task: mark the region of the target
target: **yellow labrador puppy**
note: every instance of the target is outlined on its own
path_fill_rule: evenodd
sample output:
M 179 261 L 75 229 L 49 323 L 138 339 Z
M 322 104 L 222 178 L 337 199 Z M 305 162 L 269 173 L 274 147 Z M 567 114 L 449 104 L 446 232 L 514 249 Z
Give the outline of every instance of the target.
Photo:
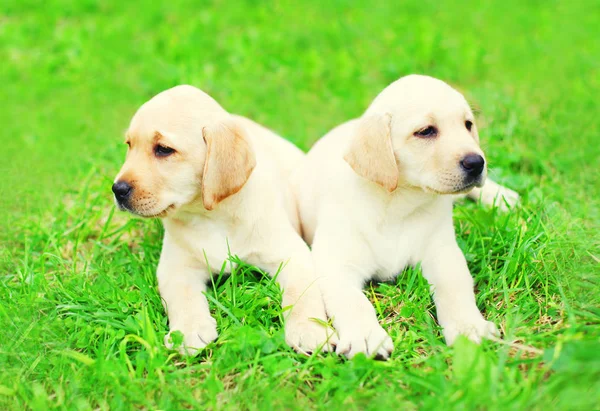
M 456 243 L 452 217 L 452 206 L 456 194 L 483 187 L 475 196 L 489 203 L 502 196 L 512 205 L 518 198 L 517 194 L 494 183 L 485 185 L 486 165 L 473 115 L 463 96 L 442 81 L 426 76 L 411 75 L 394 82 L 379 94 L 362 117 L 338 126 L 316 143 L 301 166 L 292 176 L 305 240 L 311 244 L 317 275 L 320 279 L 327 312 L 339 334 L 336 352 L 352 357 L 359 353 L 387 358 L 393 350 L 392 340 L 378 323 L 375 311 L 361 289 L 367 280 L 391 280 L 408 265 L 422 264 L 423 274 L 431 286 L 439 320 L 447 343 L 451 345 L 459 333 L 475 341 L 497 334 L 495 325 L 485 320 L 476 305 L 472 279 L 462 252 Z
M 170 331 L 180 330 L 185 338 L 181 353 L 192 355 L 217 338 L 216 321 L 211 317 L 205 293 L 210 275 L 221 267 L 229 252 L 275 275 L 283 264 L 278 280 L 283 289 L 283 307 L 293 306 L 286 314 L 285 332 L 287 344 L 302 352 L 313 351 L 327 341 L 326 329 L 313 319 L 326 320 L 322 298 L 316 284 L 310 251 L 298 233 L 299 223 L 296 207 L 289 184 L 290 171 L 303 159 L 303 153 L 292 144 L 259 125 L 245 118 L 229 114 L 210 96 L 191 86 L 179 86 L 160 93 L 142 106 L 133 117 L 126 135 L 126 142 L 129 147 L 125 162 L 115 180 L 112 190 L 119 208 L 140 216 L 161 218 L 165 229 L 162 251 L 157 271 L 159 290 L 168 314 Z M 172 345 L 168 334 L 164 343 Z

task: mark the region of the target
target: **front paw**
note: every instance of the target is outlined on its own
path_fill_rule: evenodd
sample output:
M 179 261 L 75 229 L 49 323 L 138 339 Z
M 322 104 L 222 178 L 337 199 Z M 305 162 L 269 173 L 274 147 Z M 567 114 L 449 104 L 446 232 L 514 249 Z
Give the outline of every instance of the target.
M 170 327 L 171 331 L 166 335 L 164 341 L 165 345 L 168 349 L 172 349 L 176 348 L 181 355 L 195 356 L 204 348 L 218 337 L 216 326 L 216 322 L 212 317 L 208 317 L 208 319 L 201 320 L 194 323 L 189 323 L 182 326 L 174 325 Z M 174 344 L 172 333 L 179 330 L 183 335 L 183 340 L 181 344 Z
M 317 351 L 326 352 L 332 351 L 333 347 L 337 344 L 337 338 L 333 329 L 327 325 L 324 316 L 314 317 L 306 317 L 302 318 L 294 316 L 287 319 L 285 326 L 285 335 L 286 343 L 296 351 L 307 355 Z
M 374 324 L 350 327 L 345 327 L 338 330 L 340 334 L 339 341 L 336 348 L 336 353 L 345 356 L 350 359 L 359 353 L 363 353 L 367 356 L 385 360 L 389 358 L 394 348 L 392 340 L 387 333 L 376 321 Z
M 500 336 L 495 324 L 482 318 L 478 318 L 476 319 L 459 321 L 454 321 L 443 327 L 443 332 L 447 345 L 451 346 L 459 335 L 464 335 L 470 340 L 478 344 L 480 343 L 483 338 L 489 339 Z
M 481 198 L 482 203 L 492 207 L 494 205 L 502 211 L 507 211 L 515 207 L 520 202 L 520 197 L 518 193 L 506 187 L 500 185 L 494 186 L 490 185 L 489 187 L 483 186 Z
M 520 200 L 519 194 L 512 190 L 505 187 L 500 187 L 496 197 L 496 202 L 499 208 L 504 211 L 508 211 L 508 209 L 514 208 L 518 204 Z

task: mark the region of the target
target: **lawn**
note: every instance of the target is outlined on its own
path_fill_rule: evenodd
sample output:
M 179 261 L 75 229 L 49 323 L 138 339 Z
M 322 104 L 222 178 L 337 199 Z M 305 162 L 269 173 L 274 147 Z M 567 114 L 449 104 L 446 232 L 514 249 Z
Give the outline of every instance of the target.
M 600 137 L 600 4 L 596 1 L 411 1 L 380 4 L 337 1 L 275 2 L 128 2 L 7 0 L 0 5 L 0 117 L 4 156 L 0 164 L 0 409 L 221 409 L 597 409 L 600 405 Z M 379 362 L 360 356 L 349 362 L 332 354 L 307 357 L 293 353 L 284 343 L 278 287 L 270 279 L 244 264 L 229 278 L 217 278 L 208 295 L 221 337 L 197 358 L 183 358 L 162 347 L 168 324 L 156 290 L 155 269 L 161 245 L 161 223 L 133 218 L 114 209 L 109 188 L 126 152 L 122 137 L 132 114 L 145 101 L 163 89 L 182 83 L 194 84 L 214 96 L 226 109 L 263 123 L 306 150 L 331 127 L 360 114 L 379 91 L 398 77 L 414 72 L 440 77 L 463 91 L 478 112 L 477 119 L 494 178 L 523 194 L 522 207 L 505 214 L 466 202 L 455 206 L 455 226 L 476 282 L 478 305 L 503 331 L 503 341 L 477 345 L 461 340 L 451 349 L 444 344 L 426 284 L 418 269 L 404 271 L 394 284 L 373 284 L 367 290 L 396 346 L 391 361 Z

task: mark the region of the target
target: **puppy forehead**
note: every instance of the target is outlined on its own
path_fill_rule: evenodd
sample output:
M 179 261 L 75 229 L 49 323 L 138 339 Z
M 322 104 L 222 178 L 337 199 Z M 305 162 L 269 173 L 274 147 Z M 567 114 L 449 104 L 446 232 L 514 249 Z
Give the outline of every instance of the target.
M 152 127 L 140 128 L 132 128 L 130 127 L 127 131 L 125 135 L 125 141 L 133 146 L 138 146 L 144 144 L 155 144 L 160 141 L 164 140 L 164 136 L 159 131 Z
M 471 110 L 465 99 L 458 93 L 454 95 L 439 96 L 439 98 L 430 98 L 432 99 L 422 98 L 417 101 L 404 107 L 406 115 L 416 117 L 421 117 L 434 123 L 439 122 L 461 120 L 471 116 Z
M 392 116 L 392 120 L 395 127 L 399 127 L 405 131 L 410 131 L 413 129 L 434 125 L 442 127 L 449 126 L 453 124 L 460 125 L 463 121 L 472 117 L 468 104 L 455 104 L 451 102 L 437 101 L 430 101 L 428 102 L 414 102 L 411 104 L 400 105 L 388 110 Z

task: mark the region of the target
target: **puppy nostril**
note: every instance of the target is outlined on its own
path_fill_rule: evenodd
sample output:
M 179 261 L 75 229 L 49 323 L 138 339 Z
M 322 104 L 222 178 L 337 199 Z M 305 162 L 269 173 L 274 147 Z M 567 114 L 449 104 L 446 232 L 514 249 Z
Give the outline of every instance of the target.
M 481 174 L 484 168 L 485 164 L 485 160 L 481 155 L 475 154 L 467 154 L 460 162 L 461 167 L 466 171 L 468 175 L 473 176 L 477 176 Z
M 124 199 L 128 198 L 131 193 L 132 189 L 132 186 L 128 183 L 124 181 L 119 181 L 115 183 L 114 183 L 112 187 L 112 190 L 115 195 L 118 199 L 124 200 Z

